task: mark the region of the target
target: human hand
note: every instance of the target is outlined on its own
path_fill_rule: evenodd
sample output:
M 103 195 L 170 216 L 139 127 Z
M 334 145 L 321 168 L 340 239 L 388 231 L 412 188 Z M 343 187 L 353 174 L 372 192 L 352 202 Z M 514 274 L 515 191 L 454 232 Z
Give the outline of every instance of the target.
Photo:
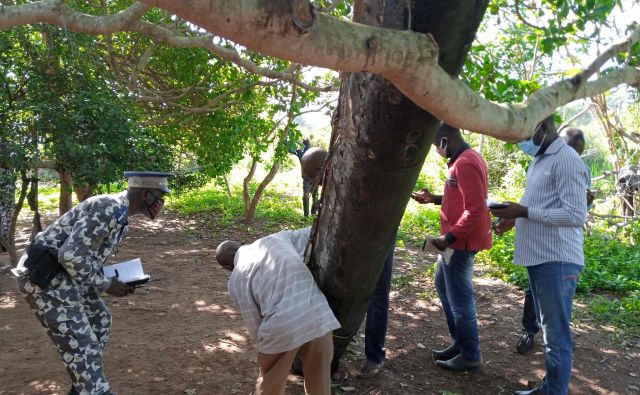
M 515 219 L 511 218 L 502 218 L 496 223 L 492 226 L 493 229 L 496 234 L 497 235 L 501 235 L 505 233 L 511 229 L 515 226 Z
M 432 240 L 432 243 L 438 250 L 443 251 L 450 245 L 448 241 L 446 240 L 444 236 L 442 236 Z
M 411 197 L 419 203 L 422 204 L 432 203 L 433 201 L 433 196 L 428 189 L 424 188 L 419 192 L 412 192 Z
M 498 209 L 499 208 L 490 209 L 490 212 L 495 216 L 501 218 L 521 218 L 519 217 L 528 218 L 528 208 L 517 203 L 511 202 L 505 202 L 507 205 L 507 207 Z
M 111 286 L 105 291 L 110 295 L 118 297 L 123 297 L 129 294 L 134 293 L 134 287 L 122 282 L 115 277 L 111 279 Z

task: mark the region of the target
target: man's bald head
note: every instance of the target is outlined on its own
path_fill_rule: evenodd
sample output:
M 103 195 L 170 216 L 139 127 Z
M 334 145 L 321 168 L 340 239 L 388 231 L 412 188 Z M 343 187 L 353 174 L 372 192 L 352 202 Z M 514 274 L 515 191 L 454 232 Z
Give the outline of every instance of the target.
M 572 127 L 561 129 L 560 135 L 565 141 L 571 147 L 581 156 L 584 151 L 586 143 L 583 131 L 581 129 Z
M 322 167 L 328 155 L 327 151 L 322 148 L 317 147 L 313 147 L 306 151 L 301 159 L 301 163 L 302 173 L 303 177 L 307 178 L 313 181 L 320 180 Z
M 241 243 L 235 241 L 227 240 L 218 245 L 216 252 L 216 259 L 221 266 L 226 269 L 232 271 L 234 266 L 235 255 L 240 247 L 241 247 Z

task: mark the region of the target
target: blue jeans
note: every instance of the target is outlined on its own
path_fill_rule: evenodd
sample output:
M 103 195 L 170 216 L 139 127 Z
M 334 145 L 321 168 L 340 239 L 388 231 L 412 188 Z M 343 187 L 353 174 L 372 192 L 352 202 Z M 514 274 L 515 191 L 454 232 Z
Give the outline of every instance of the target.
M 535 309 L 533 297 L 532 292 L 529 285 L 526 290 L 525 295 L 522 318 L 522 324 L 523 332 L 525 332 L 532 336 L 539 332 L 539 326 L 537 322 L 537 315 Z
M 365 329 L 365 354 L 367 359 L 378 364 L 384 360 L 385 356 L 384 346 L 388 323 L 389 297 L 392 275 L 392 271 L 395 243 L 386 259 L 376 287 L 369 301 L 366 318 Z
M 478 329 L 472 282 L 474 259 L 476 252 L 459 251 L 455 250 L 448 265 L 444 263 L 439 255 L 435 276 L 435 284 L 446 318 L 449 331 L 455 343 L 461 350 L 464 359 L 471 361 L 477 361 L 481 360 Z
M 570 327 L 573 300 L 579 275 L 584 267 L 576 264 L 564 262 L 548 262 L 541 264 L 527 267 L 532 294 L 543 335 L 545 350 L 546 375 L 542 385 L 543 394 L 563 395 L 567 394 L 572 368 L 572 338 Z

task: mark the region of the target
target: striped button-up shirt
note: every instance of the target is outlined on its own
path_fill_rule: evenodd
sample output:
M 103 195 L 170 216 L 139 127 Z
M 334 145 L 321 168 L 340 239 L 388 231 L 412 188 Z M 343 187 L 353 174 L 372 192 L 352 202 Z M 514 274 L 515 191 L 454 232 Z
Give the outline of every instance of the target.
M 584 265 L 583 240 L 583 232 L 582 228 L 586 218 L 587 208 L 585 194 L 590 182 L 589 171 L 573 148 L 568 146 L 562 138 L 557 138 L 547 149 L 544 154 L 535 157 L 528 168 L 525 190 L 520 202 L 521 205 L 528 207 L 528 218 L 517 218 L 516 223 L 516 232 L 514 260 L 518 265 L 531 266 L 554 261 L 559 261 Z
M 249 245 L 242 246 L 236 254 L 234 267 L 228 283 L 228 288 L 232 299 L 238 308 L 252 337 L 257 340 L 259 353 L 274 354 L 293 350 L 310 341 L 340 327 L 325 298 L 303 260 L 304 251 L 309 237 L 310 228 L 300 230 L 284 231 L 262 238 Z

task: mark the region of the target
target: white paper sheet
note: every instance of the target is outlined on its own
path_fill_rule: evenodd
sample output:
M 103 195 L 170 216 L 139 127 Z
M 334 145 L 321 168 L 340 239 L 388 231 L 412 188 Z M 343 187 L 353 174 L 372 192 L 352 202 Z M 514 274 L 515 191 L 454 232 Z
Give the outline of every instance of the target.
M 121 282 L 128 283 L 148 279 L 149 275 L 145 274 L 143 270 L 140 258 L 135 258 L 135 259 L 111 265 L 103 266 L 103 270 L 106 277 L 117 277 Z
M 444 263 L 448 265 L 451 257 L 453 253 L 452 249 L 448 247 L 443 251 L 439 250 L 433 243 L 434 237 L 430 235 L 427 235 L 425 241 L 423 245 L 423 251 L 441 255 L 444 261 Z

